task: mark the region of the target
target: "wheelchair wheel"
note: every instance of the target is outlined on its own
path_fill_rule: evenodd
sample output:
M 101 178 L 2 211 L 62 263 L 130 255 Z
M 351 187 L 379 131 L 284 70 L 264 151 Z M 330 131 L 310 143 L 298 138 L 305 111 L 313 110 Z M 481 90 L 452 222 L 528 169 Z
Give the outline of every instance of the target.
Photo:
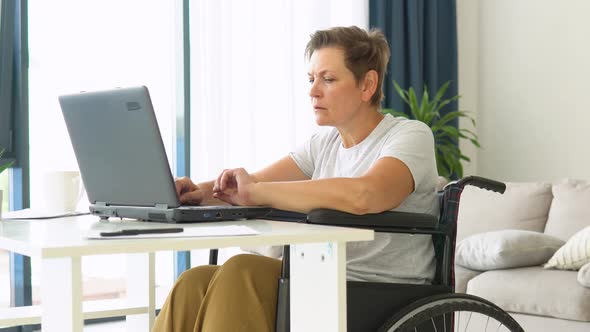
M 466 294 L 443 294 L 425 298 L 411 304 L 389 319 L 378 331 L 383 332 L 399 332 L 406 331 L 421 332 L 434 331 L 438 332 L 449 331 L 498 331 L 525 332 L 522 328 L 510 315 L 494 304 L 482 298 Z

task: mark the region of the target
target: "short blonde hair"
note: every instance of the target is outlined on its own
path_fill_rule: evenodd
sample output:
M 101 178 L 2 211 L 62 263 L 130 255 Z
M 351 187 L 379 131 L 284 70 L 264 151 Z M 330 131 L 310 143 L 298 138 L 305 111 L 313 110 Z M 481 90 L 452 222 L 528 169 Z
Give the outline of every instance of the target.
M 348 27 L 336 27 L 325 30 L 319 30 L 312 34 L 310 40 L 307 44 L 305 51 L 305 56 L 308 61 L 315 50 L 327 47 L 336 47 L 344 50 L 345 65 L 353 74 L 358 84 L 363 79 L 369 70 L 375 70 L 378 74 L 377 90 L 370 100 L 372 105 L 379 106 L 383 98 L 383 83 L 390 55 L 390 51 L 388 43 L 383 33 L 376 29 L 372 29 L 368 32 L 355 26 Z

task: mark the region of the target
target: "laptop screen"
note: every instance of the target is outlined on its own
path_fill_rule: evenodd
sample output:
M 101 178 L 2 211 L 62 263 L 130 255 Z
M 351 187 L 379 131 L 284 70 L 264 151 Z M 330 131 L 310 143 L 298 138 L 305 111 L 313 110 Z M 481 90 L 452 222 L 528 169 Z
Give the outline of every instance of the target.
M 148 89 L 144 86 L 95 92 L 89 92 L 60 96 L 59 101 L 89 199 L 92 204 L 105 203 L 109 205 L 154 206 L 158 204 L 164 204 L 170 207 L 180 206 L 175 190 L 174 182 L 149 94 Z

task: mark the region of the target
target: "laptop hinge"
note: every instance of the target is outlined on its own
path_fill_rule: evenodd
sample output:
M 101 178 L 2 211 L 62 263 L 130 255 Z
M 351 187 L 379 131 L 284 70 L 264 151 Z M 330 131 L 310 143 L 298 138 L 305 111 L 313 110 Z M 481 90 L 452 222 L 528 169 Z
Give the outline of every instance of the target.
M 168 205 L 166 204 L 156 204 L 155 207 L 157 209 L 167 210 L 168 209 Z
M 95 204 L 95 206 L 106 207 L 107 205 L 107 203 L 105 202 L 95 202 L 94 206 Z

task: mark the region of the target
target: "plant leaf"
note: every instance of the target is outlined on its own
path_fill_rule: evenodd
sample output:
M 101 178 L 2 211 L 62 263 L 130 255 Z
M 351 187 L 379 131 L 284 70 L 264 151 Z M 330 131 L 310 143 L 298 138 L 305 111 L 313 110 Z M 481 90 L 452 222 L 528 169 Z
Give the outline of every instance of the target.
M 462 169 L 460 163 L 460 153 L 458 147 L 451 145 L 439 145 L 438 147 L 440 151 L 440 158 L 445 165 L 449 175 L 451 175 L 458 172 L 456 171 Z
M 453 140 L 457 141 L 460 134 L 459 130 L 457 128 L 449 126 L 446 126 L 442 128 L 439 130 L 447 134 L 449 138 L 453 139 Z
M 414 90 L 411 86 L 408 91 L 409 105 L 413 115 L 415 119 L 424 122 L 420 112 L 420 108 L 418 104 L 417 98 Z
M 13 163 L 13 161 L 12 161 L 0 166 L 0 174 L 6 169 L 11 167 Z M 5 150 L 6 149 L 2 148 L 0 150 L 0 160 L 1 160 L 3 153 L 4 155 Z
M 445 125 L 452 120 L 456 118 L 463 117 L 468 117 L 468 116 L 465 112 L 461 111 L 453 111 L 446 114 L 442 117 L 436 122 L 435 126 L 440 127 L 444 126 Z
M 407 92 L 400 87 L 397 83 L 397 82 L 394 81 L 394 86 L 398 94 L 405 103 L 409 105 L 410 103 L 407 96 Z
M 438 174 L 448 179 L 451 173 L 448 168 L 444 160 L 444 159 L 443 155 L 439 148 L 436 151 L 436 161 Z
M 433 101 L 436 101 L 437 103 L 441 100 L 449 86 L 451 82 L 450 79 L 449 81 L 445 82 L 439 89 L 434 98 Z
M 470 162 L 471 160 L 469 157 L 461 154 L 460 159 L 462 160 L 466 160 L 464 161 Z
M 452 102 L 459 99 L 459 96 L 455 96 L 448 99 L 441 101 L 435 109 L 436 111 L 440 111 L 443 107 Z
M 464 128 L 457 128 L 449 123 L 455 119 L 463 117 L 469 119 L 475 128 L 475 119 L 470 116 L 468 111 L 458 110 L 447 111 L 443 117 L 439 112 L 442 108 L 459 99 L 460 95 L 456 95 L 449 98 L 444 98 L 451 81 L 445 82 L 433 96 L 425 85 L 420 101 L 413 87 L 410 87 L 406 90 L 402 89 L 394 80 L 393 83 L 397 93 L 408 106 L 410 111 L 410 115 L 392 110 L 383 110 L 383 112 L 418 120 L 426 124 L 431 128 L 435 141 L 435 153 L 437 168 L 439 175 L 449 178 L 456 176 L 463 177 L 463 169 L 462 160 L 471 161 L 468 157 L 463 155 L 459 149 L 458 144 L 460 139 L 468 139 L 477 149 L 481 147 L 475 132 Z
M 461 129 L 462 132 L 466 132 L 470 134 L 474 137 L 477 137 L 476 133 L 468 129 L 464 128 Z
M 419 106 L 420 112 L 420 116 L 427 125 L 430 125 L 433 117 L 433 114 L 431 113 L 429 97 L 428 93 L 428 89 L 426 85 L 424 85 L 423 90 L 422 98 L 421 102 Z

